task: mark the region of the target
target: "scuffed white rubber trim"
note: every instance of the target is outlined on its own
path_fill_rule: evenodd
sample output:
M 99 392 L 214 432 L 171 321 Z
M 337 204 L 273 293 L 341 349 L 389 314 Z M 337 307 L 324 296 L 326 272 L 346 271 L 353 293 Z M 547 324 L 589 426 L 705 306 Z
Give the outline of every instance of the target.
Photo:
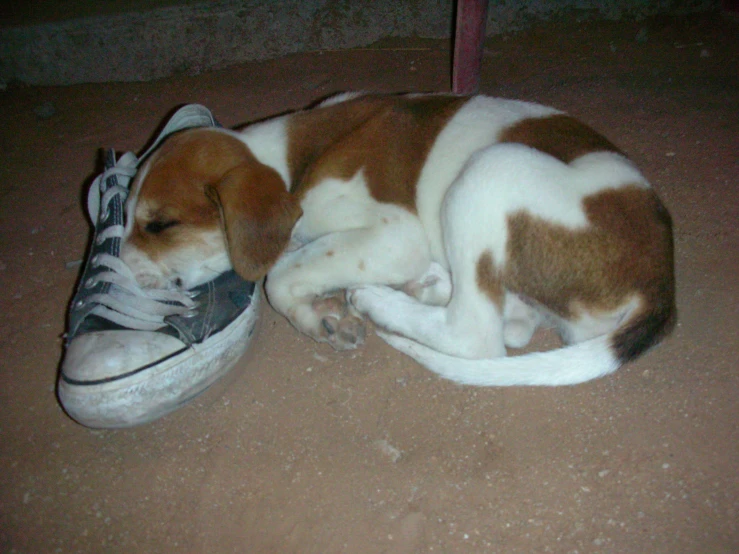
M 61 381 L 57 392 L 68 414 L 83 425 L 95 428 L 125 428 L 150 422 L 171 412 L 187 403 L 203 392 L 231 369 L 249 346 L 259 314 L 261 303 L 261 287 L 256 286 L 250 304 L 241 315 L 222 331 L 172 357 L 165 359 L 159 364 L 120 380 L 93 385 L 76 385 Z

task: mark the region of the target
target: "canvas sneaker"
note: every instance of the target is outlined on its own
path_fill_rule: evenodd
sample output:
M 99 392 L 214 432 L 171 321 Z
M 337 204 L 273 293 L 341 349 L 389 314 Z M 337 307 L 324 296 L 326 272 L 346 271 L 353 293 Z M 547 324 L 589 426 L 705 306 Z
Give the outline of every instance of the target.
M 104 172 L 94 180 L 88 195 L 88 211 L 94 227 L 93 238 L 76 293 L 70 304 L 64 354 L 58 381 L 58 398 L 65 411 L 80 424 L 95 428 L 122 428 L 150 422 L 180 407 L 204 391 L 232 368 L 248 346 L 256 324 L 259 306 L 259 285 L 242 280 L 232 269 L 191 290 L 144 289 L 138 285 L 131 270 L 119 257 L 125 222 L 124 206 L 131 182 L 141 161 L 169 134 L 186 128 L 218 125 L 209 110 L 199 105 L 187 105 L 174 114 L 150 148 L 139 158 L 129 152 L 117 159 L 114 150 L 106 152 Z

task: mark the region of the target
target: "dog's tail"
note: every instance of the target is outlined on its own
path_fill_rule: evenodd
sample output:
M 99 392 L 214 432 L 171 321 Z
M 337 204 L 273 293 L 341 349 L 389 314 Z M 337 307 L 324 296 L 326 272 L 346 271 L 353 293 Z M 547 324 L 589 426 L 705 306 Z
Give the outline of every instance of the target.
M 657 343 L 671 331 L 676 321 L 676 311 L 674 303 L 639 313 L 611 333 L 559 349 L 516 356 L 491 359 L 463 359 L 440 353 L 424 345 L 403 337 L 380 333 L 389 344 L 413 358 L 432 371 L 445 378 L 461 384 L 481 386 L 554 386 L 579 384 L 611 373 L 627 362 L 635 358 Z

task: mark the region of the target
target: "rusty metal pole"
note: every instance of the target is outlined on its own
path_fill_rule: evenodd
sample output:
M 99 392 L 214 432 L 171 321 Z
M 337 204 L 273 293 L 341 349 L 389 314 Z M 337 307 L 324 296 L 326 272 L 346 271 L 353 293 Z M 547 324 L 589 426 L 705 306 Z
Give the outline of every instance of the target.
M 457 0 L 452 77 L 452 89 L 455 94 L 473 94 L 479 90 L 480 78 L 480 72 L 485 34 L 488 5 L 488 0 Z

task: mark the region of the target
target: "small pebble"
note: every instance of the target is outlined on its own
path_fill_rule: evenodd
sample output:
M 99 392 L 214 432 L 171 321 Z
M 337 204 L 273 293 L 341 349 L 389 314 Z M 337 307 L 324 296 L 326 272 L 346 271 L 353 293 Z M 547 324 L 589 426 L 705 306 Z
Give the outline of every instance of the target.
M 401 451 L 392 445 L 386 440 L 377 440 L 374 445 L 395 464 L 402 456 Z

